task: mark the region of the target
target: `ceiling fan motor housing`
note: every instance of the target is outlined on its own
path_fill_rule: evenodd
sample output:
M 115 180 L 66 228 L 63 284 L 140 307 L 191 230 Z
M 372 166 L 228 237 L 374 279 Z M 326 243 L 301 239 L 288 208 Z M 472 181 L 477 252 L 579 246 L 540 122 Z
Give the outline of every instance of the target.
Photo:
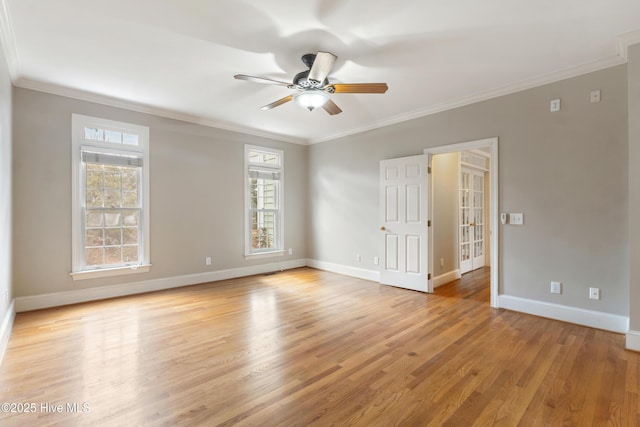
M 317 88 L 325 86 L 329 84 L 327 78 L 322 82 L 318 82 L 308 79 L 308 77 L 310 70 L 305 70 L 295 75 L 293 79 L 293 85 L 298 87 L 302 89 Z

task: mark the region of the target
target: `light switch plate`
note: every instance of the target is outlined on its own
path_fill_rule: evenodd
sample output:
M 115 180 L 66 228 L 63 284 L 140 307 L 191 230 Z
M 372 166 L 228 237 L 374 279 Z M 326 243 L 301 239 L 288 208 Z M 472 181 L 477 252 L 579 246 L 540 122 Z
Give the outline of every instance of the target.
M 552 280 L 550 288 L 550 292 L 553 294 L 561 294 L 562 292 L 562 286 L 561 282 L 553 281 Z
M 524 223 L 523 213 L 510 213 L 509 216 L 509 223 L 512 225 L 523 225 Z
M 550 101 L 550 112 L 556 112 L 560 110 L 560 99 L 555 99 Z

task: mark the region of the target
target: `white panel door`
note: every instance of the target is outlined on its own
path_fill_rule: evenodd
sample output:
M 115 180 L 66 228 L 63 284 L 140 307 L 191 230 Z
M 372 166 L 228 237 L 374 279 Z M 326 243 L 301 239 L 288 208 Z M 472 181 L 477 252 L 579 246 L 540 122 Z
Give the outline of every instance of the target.
M 459 235 L 460 245 L 460 251 L 459 255 L 460 263 L 460 270 L 461 274 L 485 266 L 485 237 L 484 176 L 483 172 L 461 167 L 460 194 L 460 231 Z
M 428 247 L 427 232 L 428 208 L 427 210 L 428 193 L 427 155 L 409 157 L 380 161 L 380 194 L 382 223 L 381 228 L 382 253 L 380 283 L 424 292 L 428 292 Z

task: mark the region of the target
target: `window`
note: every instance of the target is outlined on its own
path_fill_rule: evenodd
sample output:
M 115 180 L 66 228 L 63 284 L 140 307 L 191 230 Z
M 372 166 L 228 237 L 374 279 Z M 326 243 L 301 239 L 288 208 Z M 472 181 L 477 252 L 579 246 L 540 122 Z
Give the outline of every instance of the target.
M 149 271 L 149 238 L 148 143 L 149 129 L 145 127 L 73 114 L 72 119 L 73 178 L 72 183 L 72 277 L 76 280 Z
M 245 256 L 268 255 L 283 255 L 283 238 L 282 234 L 283 212 L 283 193 L 282 189 L 283 175 L 283 151 L 247 145 L 245 149 L 245 175 L 246 237 Z

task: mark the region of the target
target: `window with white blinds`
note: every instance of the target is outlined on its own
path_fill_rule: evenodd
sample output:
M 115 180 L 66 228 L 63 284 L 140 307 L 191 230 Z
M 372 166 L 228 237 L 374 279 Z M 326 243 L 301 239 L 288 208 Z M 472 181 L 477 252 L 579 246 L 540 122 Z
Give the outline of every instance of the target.
M 148 177 L 148 139 L 149 131 L 147 127 L 78 115 L 72 116 L 73 174 L 73 240 L 72 276 L 75 280 L 149 271 L 149 216 Z
M 246 232 L 245 255 L 249 256 L 261 254 L 281 254 L 283 250 L 282 224 L 283 218 L 283 184 L 282 180 L 283 174 L 283 151 L 247 145 L 245 149 L 245 176 Z

